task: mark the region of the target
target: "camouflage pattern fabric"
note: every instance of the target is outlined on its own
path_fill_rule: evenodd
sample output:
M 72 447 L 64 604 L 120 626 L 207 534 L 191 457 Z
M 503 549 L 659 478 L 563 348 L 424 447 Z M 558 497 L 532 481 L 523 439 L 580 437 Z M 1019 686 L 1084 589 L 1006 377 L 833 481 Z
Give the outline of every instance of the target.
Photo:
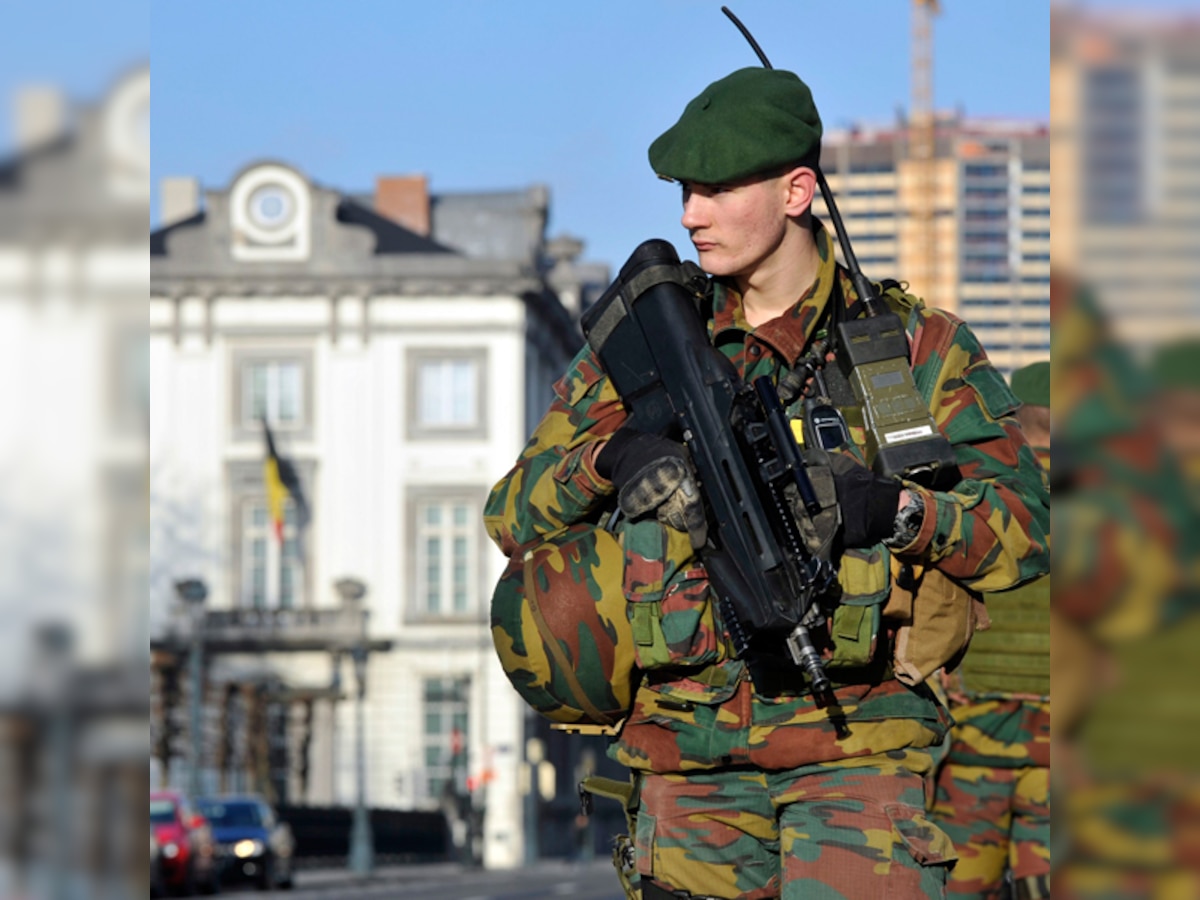
M 947 892 L 950 896 L 994 899 L 1003 896 L 1006 872 L 1011 871 L 1014 880 L 1036 885 L 1047 880 L 1050 872 L 1050 823 L 1049 768 L 1045 766 L 1026 766 L 1015 768 L 964 765 L 948 761 L 939 772 L 936 800 L 932 811 L 934 820 L 949 836 L 957 849 L 959 861 L 952 873 Z
M 1044 477 L 1034 454 L 1011 414 L 1019 404 L 969 328 L 953 315 L 915 303 L 906 322 L 911 341 L 914 377 L 940 428 L 954 446 L 962 479 L 952 491 L 936 492 L 911 484 L 905 485 L 922 499 L 929 512 L 915 541 L 898 553 L 932 564 L 977 592 L 1009 588 L 1047 572 L 1049 513 Z M 602 443 L 624 422 L 625 414 L 619 398 L 587 346 L 554 388 L 556 397 L 512 471 L 494 487 L 485 509 L 485 527 L 506 555 L 580 521 L 588 520 L 612 504 L 612 485 L 595 471 L 594 459 Z M 837 278 L 848 308 L 858 301 L 846 272 L 836 265 L 829 236 L 814 219 L 814 237 L 823 262 L 817 278 L 791 311 L 754 329 L 747 324 L 736 292 L 720 281 L 713 282 L 713 314 L 710 329 L 714 345 L 732 360 L 746 382 L 765 375 L 777 380 L 781 373 L 794 367 L 812 340 L 824 332 L 817 328 Z M 845 410 L 860 459 L 866 443 L 860 413 Z M 788 414 L 800 416 L 798 400 Z
M 852 767 L 824 764 L 777 771 L 730 769 L 686 775 L 645 775 L 641 780 L 636 826 L 637 867 L 641 878 L 698 896 L 756 898 L 874 900 L 886 897 L 943 897 L 946 874 L 956 855 L 948 837 L 925 817 L 927 775 L 931 764 L 927 752 L 909 751 L 863 758 Z
M 1062 495 L 1056 509 L 1057 552 L 1053 602 L 1055 615 L 1070 622 L 1078 634 L 1072 643 L 1089 649 L 1066 658 L 1064 645 L 1055 634 L 1055 687 L 1062 683 L 1056 669 L 1073 665 L 1086 688 L 1071 716 L 1072 730 L 1063 729 L 1056 714 L 1053 779 L 1062 795 L 1055 818 L 1053 891 L 1059 898 L 1200 897 L 1200 714 L 1196 703 L 1200 682 L 1193 661 L 1200 636 L 1200 596 L 1196 564 L 1200 527 L 1179 466 L 1152 417 L 1153 397 L 1133 356 L 1113 338 L 1094 298 L 1070 278 L 1052 277 L 1051 304 L 1055 346 L 1051 368 L 1057 442 L 1070 448 L 1070 492 Z
M 958 671 L 944 678 L 952 702 L 950 708 L 956 721 L 947 758 L 938 773 L 934 819 L 951 836 L 961 856 L 947 888 L 951 897 L 1001 898 L 1007 873 L 1024 886 L 1021 897 L 1047 897 L 1050 868 L 1050 759 L 1051 723 L 1049 694 L 1050 640 L 1049 628 L 1050 580 L 1044 577 L 1010 592 L 986 595 L 993 627 L 976 639 Z M 1047 467 L 1048 457 L 1043 451 L 1038 458 Z M 1014 693 L 1014 688 L 1033 694 Z
M 491 605 L 492 636 L 501 665 L 522 698 L 541 714 L 556 722 L 610 725 L 619 720 L 631 701 L 636 657 L 622 584 L 623 549 L 616 535 L 590 525 L 577 525 L 567 530 L 558 542 L 544 543 L 512 558 L 494 592 Z
M 1049 507 L 1044 473 L 1013 416 L 1018 403 L 968 327 L 958 318 L 906 297 L 914 378 L 938 425 L 954 448 L 962 479 L 949 492 L 905 485 L 926 507 L 921 530 L 909 545 L 891 552 L 882 545 L 846 552 L 838 562 L 842 597 L 826 627 L 836 642 L 835 704 L 821 709 L 814 703 L 797 668 L 789 663 L 748 671 L 744 661 L 730 658 L 718 617 L 707 617 L 708 585 L 683 533 L 645 521 L 669 538 L 625 535 L 625 588 L 643 679 L 609 755 L 635 770 L 657 776 L 687 773 L 680 784 L 752 766 L 764 774 L 794 769 L 799 780 L 864 765 L 858 776 L 886 793 L 888 781 L 863 761 L 912 753 L 940 742 L 952 721 L 927 685 L 908 686 L 892 677 L 890 662 L 894 628 L 879 613 L 891 591 L 891 556 L 932 568 L 976 591 L 1007 589 L 1048 571 Z M 489 536 L 511 557 L 579 522 L 595 521 L 614 505 L 613 486 L 595 471 L 595 453 L 626 418 L 622 403 L 587 347 L 554 388 L 555 399 L 513 469 L 493 488 L 484 512 Z M 846 272 L 837 266 L 827 231 L 814 219 L 814 237 L 822 263 L 816 280 L 790 311 L 753 329 L 746 321 L 738 294 L 722 281 L 712 282 L 711 339 L 748 381 L 765 374 L 775 380 L 796 366 L 809 345 L 824 334 L 824 312 L 837 282 L 848 309 L 858 301 Z M 887 856 L 850 853 L 827 889 L 808 881 L 811 896 L 840 896 L 840 885 L 854 885 L 858 896 L 881 896 L 856 887 L 887 867 Z M 892 835 L 892 824 L 874 814 L 845 822 L 857 835 Z M 866 459 L 861 410 L 845 409 L 856 456 Z M 941 881 L 924 868 L 920 886 L 901 896 L 941 896 Z M 807 859 L 807 841 L 788 839 L 783 854 Z M 920 825 L 926 843 L 945 837 Z M 797 400 L 787 410 L 792 419 L 802 414 Z
M 1064 813 L 1055 817 L 1064 819 L 1062 827 L 1069 832 L 1069 850 L 1061 864 L 1056 857 L 1052 888 L 1058 898 L 1098 900 L 1113 898 L 1194 898 L 1200 896 L 1200 781 L 1194 773 L 1173 772 L 1153 775 L 1140 773 L 1094 778 L 1089 784 L 1065 792 Z

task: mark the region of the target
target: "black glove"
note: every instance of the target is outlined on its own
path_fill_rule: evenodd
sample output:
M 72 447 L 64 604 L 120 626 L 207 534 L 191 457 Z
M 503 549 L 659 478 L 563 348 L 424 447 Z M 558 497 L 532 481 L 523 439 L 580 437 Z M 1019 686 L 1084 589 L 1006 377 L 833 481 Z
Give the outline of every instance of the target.
M 618 503 L 623 513 L 634 519 L 654 513 L 663 523 L 688 533 L 693 547 L 698 548 L 704 545 L 707 535 L 707 523 L 701 498 L 686 449 L 679 443 L 660 436 L 622 428 L 613 435 L 597 455 L 595 463 L 598 474 L 612 482 L 618 491 Z
M 842 545 L 847 548 L 863 548 L 872 546 L 893 535 L 902 485 L 898 480 L 877 475 L 848 454 L 833 452 L 829 454 L 829 464 L 832 471 L 842 520 Z

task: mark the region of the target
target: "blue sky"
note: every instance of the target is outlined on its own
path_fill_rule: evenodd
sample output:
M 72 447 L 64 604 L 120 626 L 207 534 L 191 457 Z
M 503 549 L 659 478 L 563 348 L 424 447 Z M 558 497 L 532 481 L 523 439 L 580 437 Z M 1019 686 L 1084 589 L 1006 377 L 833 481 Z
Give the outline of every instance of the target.
M 265 157 L 287 160 L 320 184 L 348 191 L 370 190 L 378 174 L 425 173 L 433 191 L 517 190 L 539 182 L 551 188 L 550 235 L 568 231 L 587 241 L 586 257 L 618 266 L 641 240 L 655 235 L 685 246 L 676 189 L 654 179 L 646 163 L 645 148 L 707 83 L 757 59 L 734 28 L 710 0 L 448 0 L 420 3 L 397 0 L 206 0 L 17 1 L 6 7 L 6 30 L 0 38 L 0 88 L 48 80 L 80 99 L 96 98 L 124 68 L 150 55 L 153 64 L 152 177 L 195 175 L 207 188 L 223 188 L 244 164 Z M 857 119 L 890 120 L 909 97 L 909 0 L 728 0 L 777 67 L 794 69 L 811 85 L 828 127 Z M 937 104 L 977 115 L 1048 116 L 1048 0 L 945 0 L 935 28 Z M 2 116 L 0 147 L 9 143 L 8 116 Z
M 567 231 L 586 240 L 585 257 L 618 266 L 641 240 L 655 236 L 686 244 L 678 219 L 678 190 L 654 178 L 646 162 L 646 147 L 708 82 L 758 61 L 714 0 L 608 0 L 604 3 L 462 0 L 422 3 L 364 0 L 337 3 L 308 0 L 188 3 L 159 1 L 152 11 L 152 176 L 195 175 L 209 188 L 224 187 L 238 170 L 255 159 L 273 157 L 289 162 L 323 185 L 343 190 L 369 190 L 378 174 L 425 173 L 433 191 L 510 190 L 544 182 L 551 190 L 550 235 Z M 829 127 L 859 119 L 891 119 L 909 96 L 909 0 L 859 0 L 820 4 L 806 0 L 732 0 L 729 5 L 754 33 L 775 66 L 793 69 L 809 82 Z M 1040 0 L 947 0 L 935 27 L 937 104 L 983 115 L 1048 116 L 1048 2 Z

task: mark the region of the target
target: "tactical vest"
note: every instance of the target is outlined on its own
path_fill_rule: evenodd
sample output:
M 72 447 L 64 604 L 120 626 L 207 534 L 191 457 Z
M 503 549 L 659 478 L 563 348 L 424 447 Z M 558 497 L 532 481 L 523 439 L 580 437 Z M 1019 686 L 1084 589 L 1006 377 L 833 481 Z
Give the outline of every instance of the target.
M 1043 577 L 1013 590 L 988 594 L 985 599 L 991 622 L 990 629 L 975 635 L 960 670 L 964 687 L 972 694 L 994 694 L 998 693 L 1048 696 L 1050 692 L 1050 576 Z

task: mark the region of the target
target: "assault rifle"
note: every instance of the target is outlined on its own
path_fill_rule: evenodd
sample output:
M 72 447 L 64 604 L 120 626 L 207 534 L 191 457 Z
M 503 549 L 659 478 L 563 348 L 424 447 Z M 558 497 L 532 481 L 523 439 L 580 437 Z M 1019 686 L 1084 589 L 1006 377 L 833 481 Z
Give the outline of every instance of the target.
M 660 239 L 642 243 L 623 266 L 616 280 L 582 318 L 583 332 L 628 411 L 628 427 L 682 441 L 692 456 L 709 520 L 707 545 L 698 550 L 738 657 L 779 656 L 784 647 L 807 676 L 815 699 L 827 698 L 830 683 L 808 630 L 824 622 L 818 601 L 836 574 L 831 564 L 807 551 L 789 499 L 795 494 L 814 517 L 821 508 L 773 383 L 766 376 L 746 385 L 730 360 L 712 345 L 698 307 L 704 280 L 699 268 L 682 265 L 672 244 Z

